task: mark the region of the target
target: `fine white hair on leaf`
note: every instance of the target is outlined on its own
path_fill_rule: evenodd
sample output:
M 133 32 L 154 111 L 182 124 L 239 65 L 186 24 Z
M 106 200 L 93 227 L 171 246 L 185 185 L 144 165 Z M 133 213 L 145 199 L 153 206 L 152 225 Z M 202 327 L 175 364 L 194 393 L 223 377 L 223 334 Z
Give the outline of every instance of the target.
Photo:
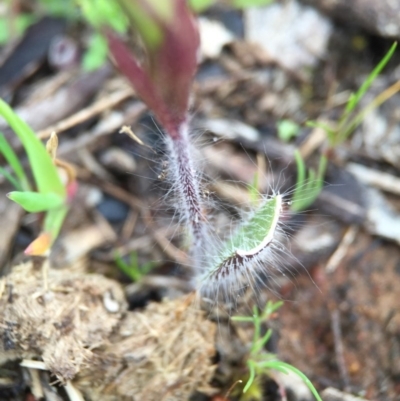
M 281 194 L 276 194 L 271 197 L 264 199 L 261 204 L 245 222 L 239 225 L 232 235 L 224 244 L 215 247 L 215 251 L 209 253 L 206 258 L 202 260 L 203 268 L 196 278 L 196 286 L 202 296 L 216 299 L 221 296 L 226 300 L 246 286 L 256 289 L 261 281 L 267 264 L 275 261 L 275 249 L 278 244 L 277 233 L 278 226 L 283 210 L 283 198 Z

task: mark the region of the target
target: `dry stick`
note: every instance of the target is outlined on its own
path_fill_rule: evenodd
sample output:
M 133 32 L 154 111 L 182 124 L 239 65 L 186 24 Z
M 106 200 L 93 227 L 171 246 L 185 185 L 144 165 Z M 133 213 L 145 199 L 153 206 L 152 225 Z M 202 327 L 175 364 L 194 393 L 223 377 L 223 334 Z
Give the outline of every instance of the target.
M 350 246 L 353 242 L 358 232 L 358 226 L 353 225 L 348 228 L 339 245 L 335 251 L 331 256 L 326 265 L 326 272 L 331 275 L 337 268 L 339 264 L 343 259 L 347 253 Z
M 173 260 L 180 264 L 184 266 L 188 264 L 188 258 L 185 252 L 182 251 L 178 248 L 173 245 L 170 240 L 167 239 L 159 230 L 155 229 L 153 220 L 150 215 L 147 211 L 143 210 L 142 213 L 147 225 L 151 228 L 152 234 L 154 238 L 165 254 Z
M 400 178 L 397 177 L 391 174 L 385 173 L 375 169 L 372 169 L 363 165 L 354 163 L 347 163 L 346 169 L 351 173 L 356 176 L 357 179 L 365 184 L 373 186 L 387 192 L 395 194 L 400 196 Z
M 330 314 L 331 320 L 331 326 L 333 334 L 336 359 L 339 372 L 346 389 L 349 386 L 350 382 L 349 376 L 344 357 L 344 351 L 340 321 L 340 313 L 336 305 L 332 305 Z M 347 253 L 350 246 L 354 241 L 358 232 L 358 227 L 354 225 L 348 228 L 339 245 L 328 261 L 326 267 L 326 271 L 329 276 L 333 274 Z
M 136 210 L 138 210 L 143 216 L 150 228 L 153 228 L 152 233 L 154 238 L 159 245 L 167 255 L 167 256 L 181 264 L 186 265 L 188 262 L 187 255 L 172 244 L 167 238 L 154 228 L 154 224 L 149 214 L 146 210 L 147 206 L 140 200 L 124 190 L 117 186 L 108 182 L 102 182 L 99 186 L 106 192 L 110 193 L 114 197 L 126 203 Z
M 44 139 L 50 136 L 53 131 L 58 133 L 64 131 L 77 125 L 99 114 L 104 111 L 112 108 L 123 101 L 133 96 L 135 94 L 131 88 L 127 88 L 127 89 L 119 91 L 120 92 L 113 93 L 105 98 L 103 98 L 93 104 L 56 124 L 43 130 L 38 132 L 37 135 L 39 139 Z
M 334 344 L 336 359 L 340 375 L 344 384 L 345 389 L 348 389 L 350 384 L 350 380 L 344 357 L 344 349 L 342 339 L 342 335 L 340 318 L 340 314 L 339 310 L 335 307 L 335 309 L 331 311 L 331 324 L 334 340 Z

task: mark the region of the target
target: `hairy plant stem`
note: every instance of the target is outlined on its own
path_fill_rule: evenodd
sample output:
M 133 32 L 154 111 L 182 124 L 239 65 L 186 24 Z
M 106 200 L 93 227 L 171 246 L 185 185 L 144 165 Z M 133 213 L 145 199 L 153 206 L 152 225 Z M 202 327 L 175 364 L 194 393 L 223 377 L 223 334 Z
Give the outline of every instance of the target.
M 168 137 L 168 144 L 172 159 L 171 169 L 175 175 L 175 179 L 177 186 L 177 191 L 180 202 L 180 206 L 188 224 L 193 243 L 193 255 L 195 265 L 200 264 L 201 254 L 204 250 L 205 224 L 205 218 L 200 191 L 200 183 L 195 171 L 192 160 L 193 159 L 187 125 L 182 123 L 179 130 Z M 194 266 L 198 268 L 201 266 Z

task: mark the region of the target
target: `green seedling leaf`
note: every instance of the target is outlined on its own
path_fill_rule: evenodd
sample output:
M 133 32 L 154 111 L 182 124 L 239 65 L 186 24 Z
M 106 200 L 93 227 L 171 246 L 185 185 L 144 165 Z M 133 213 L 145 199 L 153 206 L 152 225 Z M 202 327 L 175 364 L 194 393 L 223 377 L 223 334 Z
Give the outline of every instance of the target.
M 248 190 L 249 192 L 249 196 L 251 204 L 256 205 L 257 205 L 260 199 L 260 195 L 258 190 L 259 186 L 259 175 L 257 171 L 254 175 L 253 180 L 253 181 L 249 186 Z
M 247 363 L 249 370 L 249 378 L 243 390 L 243 393 L 246 393 L 249 389 L 253 383 L 256 375 L 256 365 L 254 361 L 250 360 L 249 359 Z
M 282 120 L 277 123 L 278 135 L 278 136 L 283 142 L 288 142 L 299 134 L 300 130 L 300 129 L 299 125 L 290 120 Z
M 12 21 L 8 16 L 0 17 L 0 45 L 4 45 L 4 44 L 8 43 L 11 38 L 10 31 L 11 25 L 13 29 L 13 34 L 18 37 L 22 35 L 25 31 L 36 19 L 33 15 L 29 14 L 22 13 L 12 18 Z
M 215 3 L 215 0 L 189 0 L 189 4 L 192 10 L 198 13 L 205 10 Z
M 253 322 L 253 318 L 252 317 L 240 316 L 233 316 L 235 317 L 231 317 L 232 322 L 233 321 L 242 322 Z
M 56 0 L 40 0 L 39 2 L 42 6 L 46 13 L 52 15 L 67 18 L 72 20 L 78 18 L 79 16 L 78 8 L 76 4 L 75 0 L 64 0 L 60 1 Z
M 232 255 L 234 253 L 243 254 L 253 254 L 263 249 L 266 245 L 270 243 L 274 235 L 280 214 L 282 205 L 282 199 L 280 195 L 275 196 L 266 200 L 255 213 L 246 224 L 243 225 L 229 242 L 229 245 L 226 251 L 227 255 Z
M 265 200 L 248 221 L 240 227 L 236 232 L 225 244 L 225 246 L 216 259 L 216 263 L 203 274 L 202 281 L 204 282 L 210 279 L 217 279 L 221 276 L 224 277 L 233 271 L 245 271 L 249 264 L 256 261 L 268 247 L 273 239 L 282 208 L 282 195 L 276 195 L 271 198 Z M 254 312 L 258 315 L 258 311 Z
M 14 191 L 7 195 L 10 199 L 19 204 L 22 208 L 28 212 L 33 213 L 41 212 L 56 208 L 62 206 L 64 202 L 64 198 L 59 195 L 52 193 L 42 193 L 25 191 L 23 192 Z
M 243 9 L 252 7 L 256 7 L 265 6 L 270 4 L 274 2 L 274 0 L 232 0 L 230 1 L 232 5 L 233 6 L 237 8 L 243 8 Z
M 95 33 L 91 38 L 89 43 L 89 47 L 83 55 L 82 66 L 85 71 L 91 71 L 100 68 L 105 62 L 107 58 L 108 52 L 108 45 L 106 39 L 99 33 Z
M 93 26 L 97 29 L 100 29 L 104 26 L 109 26 L 118 33 L 125 33 L 128 27 L 128 19 L 126 14 L 117 1 L 103 0 L 76 0 L 82 11 L 85 17 L 89 22 Z
M 324 123 L 317 121 L 307 121 L 306 124 L 306 126 L 314 128 L 319 128 L 323 129 L 326 133 L 328 137 L 330 143 L 334 143 L 336 137 L 336 133 L 334 129 L 328 125 Z
M 287 371 L 290 371 L 294 373 L 302 379 L 312 393 L 316 399 L 318 401 L 322 401 L 322 399 L 315 388 L 311 381 L 309 380 L 307 376 L 298 369 L 291 365 L 287 363 L 277 360 L 278 361 L 274 361 L 274 364 L 271 368 L 282 372 L 287 374 Z
M 2 133 L 0 133 L 0 151 L 6 160 L 9 165 L 13 170 L 16 176 L 18 184 L 16 187 L 25 190 L 29 190 L 30 188 L 28 180 L 20 162 L 12 147 L 11 147 Z M 6 178 L 10 180 L 8 176 Z M 15 183 L 12 184 L 15 186 Z
M 303 210 L 312 204 L 316 199 L 323 188 L 325 172 L 327 167 L 327 158 L 323 155 L 320 156 L 318 171 L 317 174 L 314 169 L 309 169 L 307 181 L 306 178 L 306 169 L 304 161 L 301 156 L 300 152 L 296 149 L 295 154 L 295 158 L 298 172 L 296 186 L 292 201 L 291 209 L 294 211 L 298 211 Z
M 352 94 L 346 106 L 345 115 L 353 111 L 376 78 L 387 64 L 389 62 L 395 51 L 397 46 L 397 41 L 391 47 L 387 53 L 383 58 L 368 76 L 356 93 Z
M 7 103 L 0 99 L 0 115 L 4 118 L 20 139 L 28 157 L 35 181 L 39 192 L 42 193 L 53 193 L 65 198 L 66 194 L 66 190 L 59 176 L 56 168 L 53 163 L 44 146 L 31 129 L 24 121 L 17 116 Z
M 125 262 L 123 258 L 116 252 L 114 256 L 115 258 L 115 262 L 118 268 L 135 282 L 139 281 L 142 277 L 149 273 L 155 266 L 155 262 L 149 262 L 144 264 L 140 266 L 138 261 L 137 252 L 132 252 L 129 259 L 129 263 Z
M 44 224 L 43 231 L 50 234 L 51 241 L 50 246 L 58 236 L 61 229 L 63 223 L 68 212 L 68 206 L 64 205 L 57 208 L 48 210 L 46 214 Z
M 60 231 L 65 218 L 68 211 L 68 206 L 64 205 L 58 208 L 49 210 L 46 214 L 45 217 L 43 230 L 39 236 L 25 249 L 25 254 L 33 256 L 34 255 L 44 255 L 48 252 L 58 235 Z

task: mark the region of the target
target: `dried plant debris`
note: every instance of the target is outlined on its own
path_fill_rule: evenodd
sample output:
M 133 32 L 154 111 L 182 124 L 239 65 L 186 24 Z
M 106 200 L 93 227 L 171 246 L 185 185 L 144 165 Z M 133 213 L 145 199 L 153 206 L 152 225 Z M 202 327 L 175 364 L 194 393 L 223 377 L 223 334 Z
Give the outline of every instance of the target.
M 126 312 L 126 304 L 123 290 L 119 284 L 100 275 L 95 274 L 73 273 L 63 270 L 49 269 L 46 282 L 43 278 L 43 270 L 27 262 L 13 268 L 12 273 L 0 280 L 0 366 L 8 361 L 21 359 L 43 360 L 44 365 L 63 385 L 74 379 L 74 386 L 85 394 L 85 400 L 186 400 L 196 390 L 206 392 L 212 391 L 208 385 L 214 373 L 212 358 L 215 353 L 215 324 L 205 319 L 203 312 L 191 304 L 191 297 L 151 304 L 142 312 Z
M 216 367 L 210 362 L 215 353 L 215 324 L 205 319 L 204 314 L 189 302 L 187 298 L 150 304 L 143 312 L 128 313 L 121 323 L 118 330 L 110 339 L 110 343 L 98 350 L 92 366 L 86 365 L 73 384 L 84 394 L 86 400 L 116 401 L 125 400 L 167 401 L 187 400 L 195 390 L 208 393 L 213 390 L 208 386 Z
M 119 284 L 100 275 L 79 274 L 51 269 L 47 275 L 47 291 L 41 269 L 36 269 L 32 263 L 26 263 L 13 268 L 12 273 L 0 280 L 0 365 L 9 360 L 43 358 L 46 368 L 62 382 L 72 379 L 86 363 L 90 365 L 93 357 L 92 349 L 103 344 L 120 320 L 126 306 L 123 291 Z

